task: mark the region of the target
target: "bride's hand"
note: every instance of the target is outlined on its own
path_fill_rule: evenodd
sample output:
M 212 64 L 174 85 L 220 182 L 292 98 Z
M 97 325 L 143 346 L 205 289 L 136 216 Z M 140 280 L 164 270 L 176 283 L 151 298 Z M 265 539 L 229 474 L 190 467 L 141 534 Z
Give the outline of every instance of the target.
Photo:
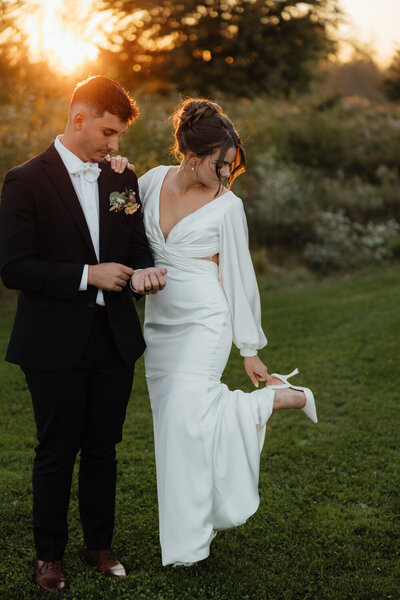
M 272 379 L 268 372 L 267 366 L 263 363 L 257 355 L 253 356 L 244 358 L 244 366 L 247 373 L 249 377 L 255 386 L 258 387 L 260 381 L 268 381 Z
M 119 155 L 111 157 L 109 154 L 104 157 L 110 163 L 113 170 L 118 173 L 122 173 L 126 168 L 134 172 L 135 170 L 135 165 L 130 163 L 129 162 L 127 157 L 123 157 Z

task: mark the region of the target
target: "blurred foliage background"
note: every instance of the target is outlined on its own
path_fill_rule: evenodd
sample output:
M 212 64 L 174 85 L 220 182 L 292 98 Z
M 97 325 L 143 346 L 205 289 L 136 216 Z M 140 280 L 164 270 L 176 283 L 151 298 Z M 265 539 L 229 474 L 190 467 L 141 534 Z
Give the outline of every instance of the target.
M 258 272 L 276 276 L 293 270 L 303 276 L 353 270 L 400 260 L 400 197 L 399 174 L 400 140 L 400 48 L 395 54 L 388 70 L 378 66 L 370 50 L 354 43 L 351 57 L 343 63 L 338 54 L 338 28 L 344 17 L 336 0 L 206 0 L 200 4 L 194 0 L 103 0 L 94 7 L 71 0 L 60 13 L 66 27 L 74 25 L 77 36 L 83 21 L 99 17 L 93 35 L 98 52 L 94 60 L 83 61 L 70 74 L 52 64 L 51 55 L 32 60 L 32 42 L 23 24 L 35 4 L 18 0 L 0 0 L 0 179 L 9 169 L 43 150 L 65 126 L 69 98 L 75 83 L 91 74 L 104 74 L 121 82 L 137 99 L 142 115 L 122 142 L 121 149 L 135 164 L 138 175 L 157 164 L 170 162 L 171 129 L 168 117 L 182 98 L 192 95 L 208 96 L 220 103 L 237 126 L 247 149 L 248 172 L 234 183 L 234 191 L 243 198 L 247 212 L 254 261 Z

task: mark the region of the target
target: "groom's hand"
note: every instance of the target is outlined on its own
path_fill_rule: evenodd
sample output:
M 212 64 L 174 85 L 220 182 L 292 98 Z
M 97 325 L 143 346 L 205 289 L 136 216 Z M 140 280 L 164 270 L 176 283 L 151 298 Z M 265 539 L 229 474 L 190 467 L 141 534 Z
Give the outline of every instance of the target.
M 155 294 L 164 288 L 166 284 L 165 275 L 168 269 L 152 267 L 135 272 L 131 278 L 131 285 L 136 292 L 140 294 Z
M 88 284 L 103 290 L 119 292 L 127 285 L 134 272 L 132 268 L 126 266 L 118 263 L 102 263 L 95 265 L 89 265 L 88 274 Z

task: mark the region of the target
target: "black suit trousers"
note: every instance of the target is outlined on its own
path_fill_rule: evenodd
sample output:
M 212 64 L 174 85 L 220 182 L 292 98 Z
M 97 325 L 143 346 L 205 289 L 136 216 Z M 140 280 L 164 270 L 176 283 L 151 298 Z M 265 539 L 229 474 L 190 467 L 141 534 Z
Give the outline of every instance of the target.
M 22 367 L 32 398 L 37 429 L 38 442 L 33 471 L 33 515 L 34 533 L 37 558 L 44 560 L 55 560 L 63 557 L 68 537 L 67 516 L 73 471 L 76 455 L 80 450 L 79 483 L 79 507 L 86 546 L 95 550 L 111 546 L 114 523 L 116 472 L 116 458 L 115 445 L 122 439 L 122 429 L 132 385 L 133 367 L 124 364 L 115 345 L 104 307 L 96 307 L 96 314 L 85 351 L 74 368 L 66 372 L 56 372 Z

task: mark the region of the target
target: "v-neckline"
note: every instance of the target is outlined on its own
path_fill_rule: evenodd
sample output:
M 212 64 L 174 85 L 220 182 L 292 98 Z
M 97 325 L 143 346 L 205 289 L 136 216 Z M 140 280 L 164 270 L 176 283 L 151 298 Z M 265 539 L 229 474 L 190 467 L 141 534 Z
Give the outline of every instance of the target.
M 156 222 L 162 238 L 165 244 L 167 244 L 171 234 L 176 227 L 183 221 L 192 215 L 198 212 L 207 206 L 214 203 L 222 197 L 229 193 L 232 193 L 231 190 L 228 190 L 222 194 L 206 203 L 183 217 L 179 220 L 175 224 L 168 233 L 167 237 L 165 237 L 160 225 L 160 211 L 161 191 L 167 175 L 170 170 L 176 166 L 172 165 L 168 166 L 161 180 L 158 192 Z

